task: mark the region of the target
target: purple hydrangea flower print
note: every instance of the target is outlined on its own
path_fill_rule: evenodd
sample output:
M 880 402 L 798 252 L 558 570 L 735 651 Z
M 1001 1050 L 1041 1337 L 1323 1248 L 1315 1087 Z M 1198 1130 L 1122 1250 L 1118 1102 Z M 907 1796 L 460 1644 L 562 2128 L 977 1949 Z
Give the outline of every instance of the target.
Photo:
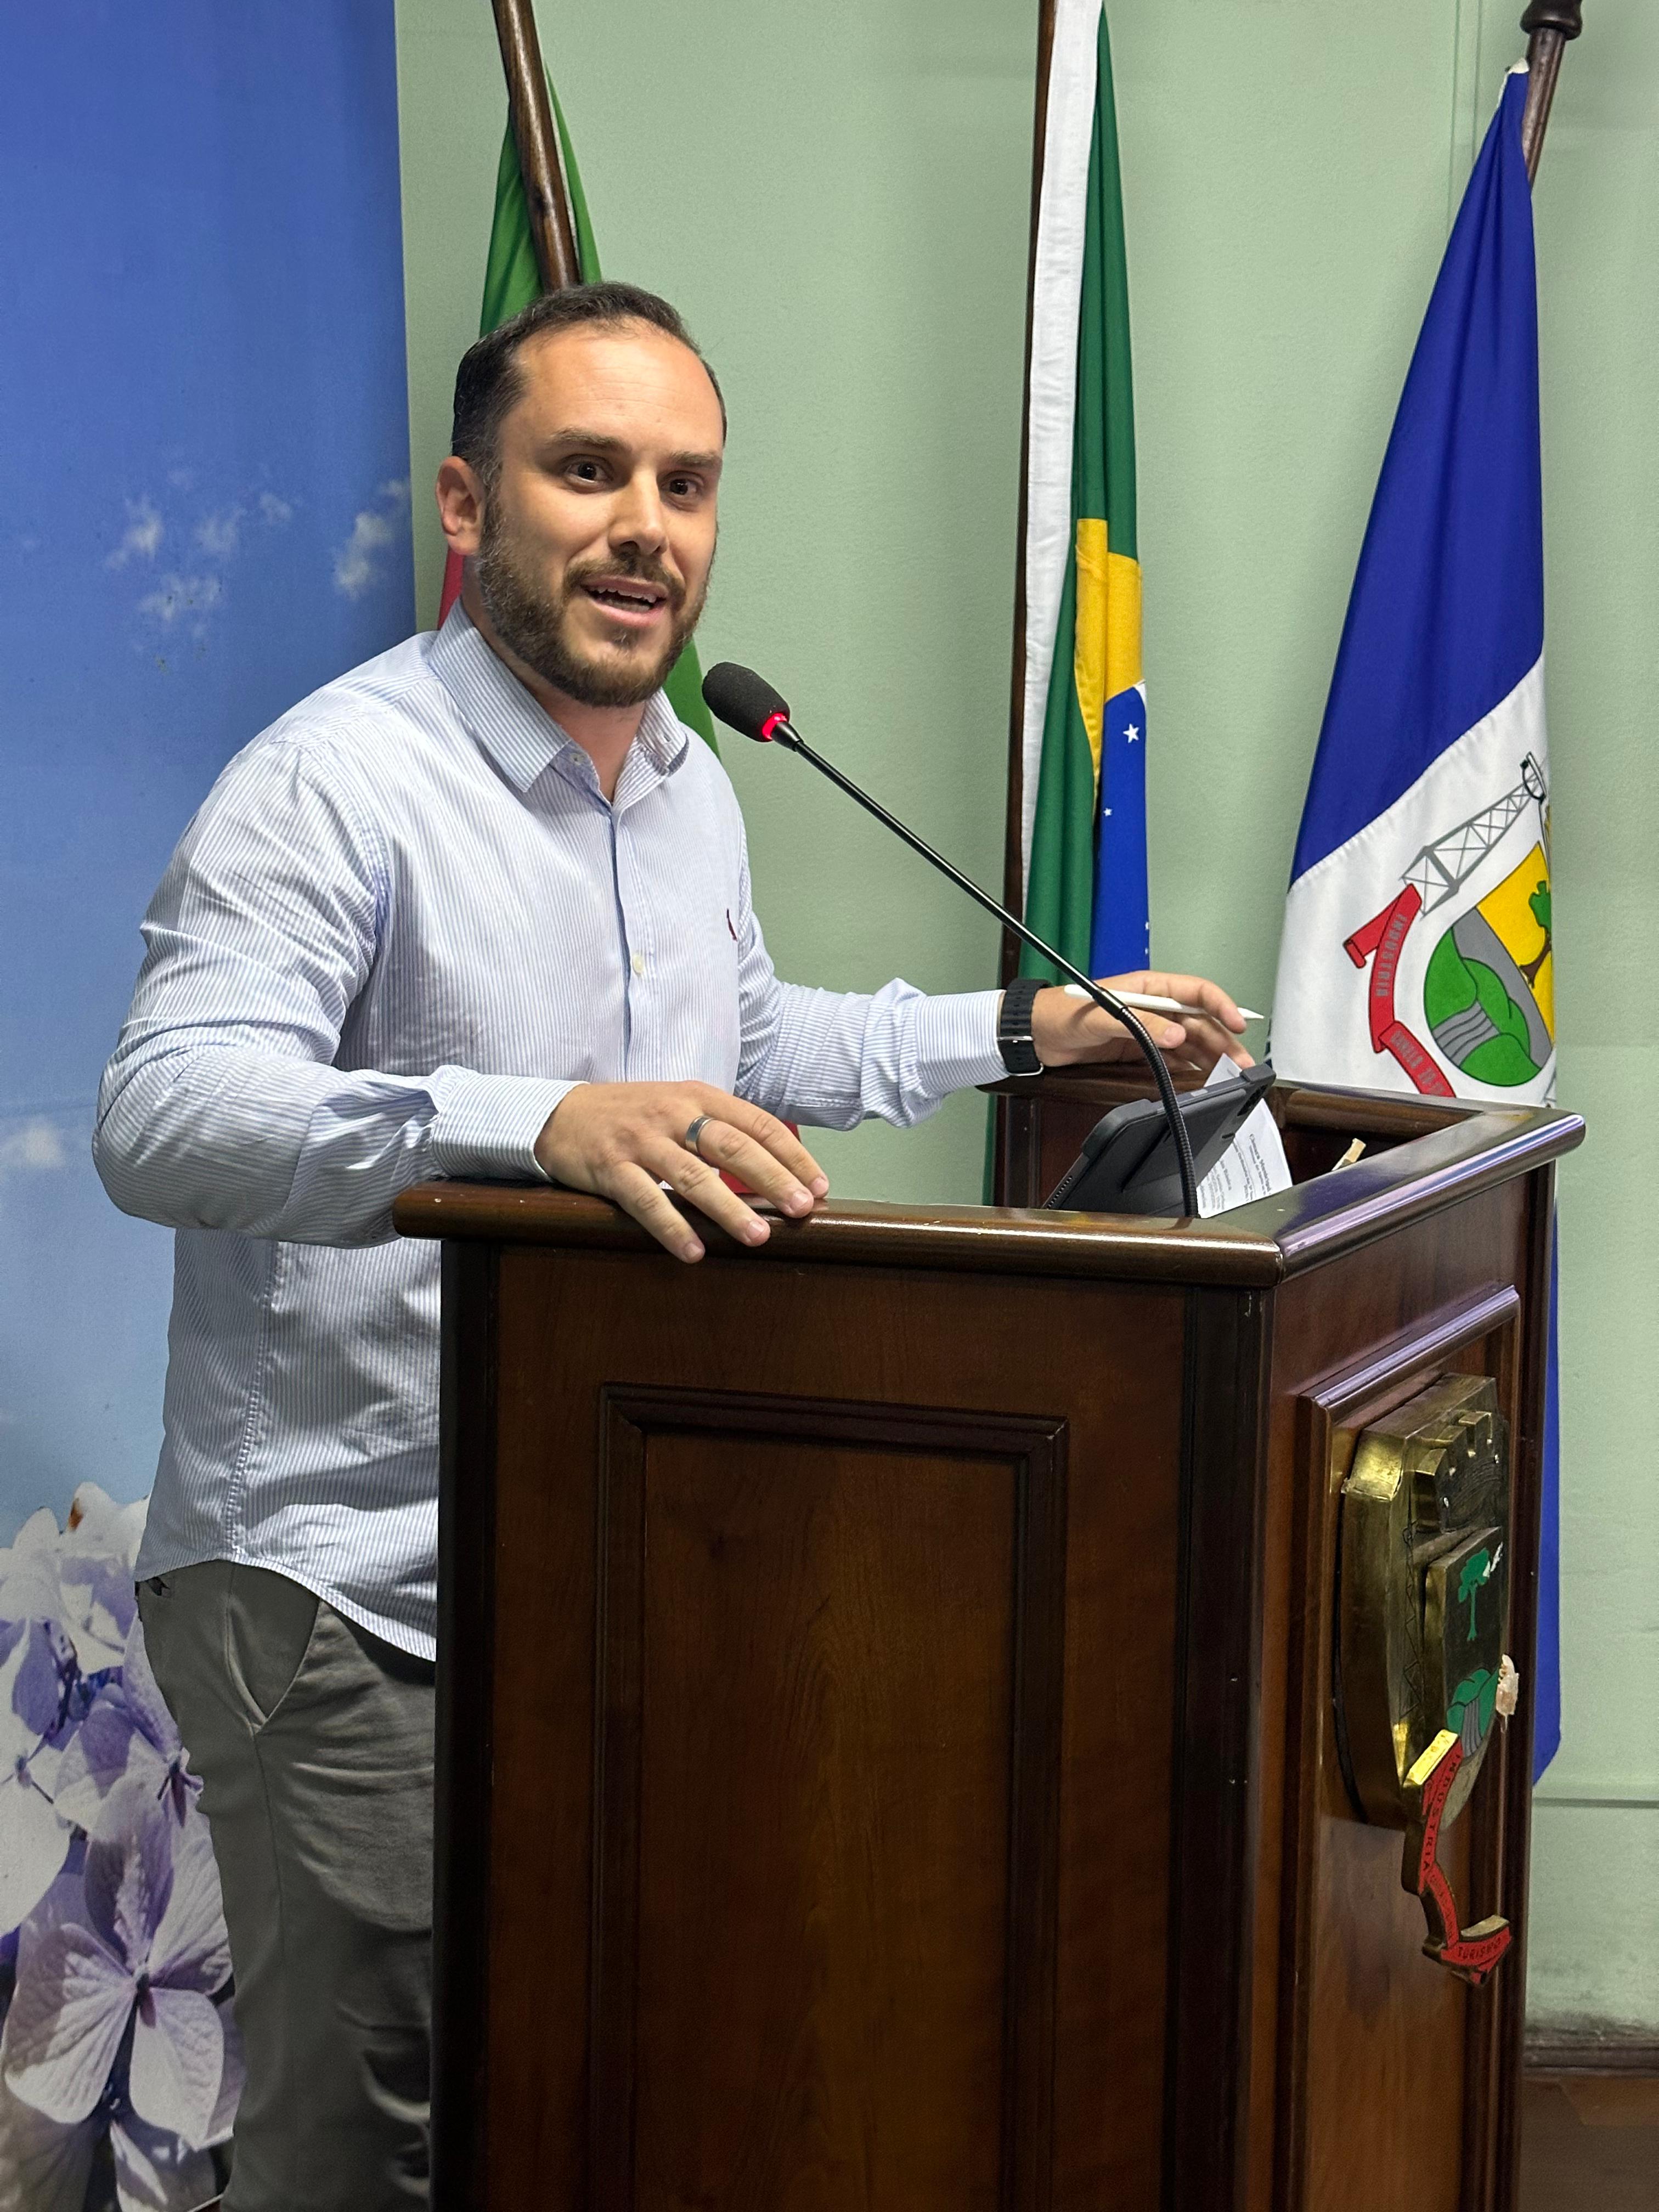
M 54 1802 L 63 1736 L 73 1724 L 70 1716 L 77 1671 L 72 1646 L 58 1623 L 42 1620 L 25 1620 L 0 1626 L 0 1933 L 12 1930 L 34 1908 L 64 1865 L 71 1835 Z
M 145 1504 L 118 1507 L 97 1485 L 81 1484 L 74 1494 L 65 1529 L 60 1534 L 54 1516 L 44 1508 L 23 1524 L 9 1552 L 0 1552 L 0 1622 L 34 1619 L 59 1622 L 73 1644 L 81 1673 L 88 1675 L 120 1664 L 137 1605 L 131 1573 L 143 1530 Z
M 203 2145 L 221 2102 L 227 2051 L 216 1999 L 231 1971 L 216 1874 L 204 1821 L 193 1817 L 182 1830 L 141 1778 L 129 1776 L 111 1790 L 88 1843 L 82 1882 L 86 1916 L 26 1927 L 20 1940 L 15 1996 L 0 2039 L 0 2072 L 11 2092 L 51 2118 L 70 2124 L 89 2118 L 103 2100 L 119 2059 L 125 2064 L 127 2100 L 139 2120 L 171 2130 L 190 2146 Z
M 82 2122 L 65 2124 L 53 2120 L 13 2095 L 0 2080 L 0 2212 L 90 2212 L 93 2207 L 114 2206 L 120 2212 L 194 2212 L 219 2194 L 219 2175 L 210 2152 L 190 2148 L 171 2133 L 139 2120 L 114 2084 L 97 2111 Z
M 94 1483 L 80 1484 L 72 1498 L 64 1533 L 56 1548 L 62 1619 L 74 1642 L 81 1670 L 85 1675 L 120 1664 L 137 1611 L 133 1571 L 143 1532 L 148 1502 L 119 1507 Z
M 14 2096 L 0 2081 L 0 2212 L 82 2212 L 95 2153 L 98 2130 L 91 2121 L 72 2128 L 53 2121 Z
M 242 2077 L 216 1873 L 183 1745 L 147 1661 L 131 1580 L 145 1505 L 120 1506 L 90 1483 L 80 1486 L 62 1532 L 49 1511 L 33 1516 L 0 1561 L 0 2212 L 191 2212 L 216 2194 Z
M 84 2118 L 65 2124 L 15 2096 L 0 2075 L 0 2212 L 193 2212 L 217 2192 L 218 2178 L 210 2152 L 189 2148 L 168 2130 L 153 2129 L 132 2113 L 118 2066 L 96 2108 Z M 31 1936 L 38 1941 L 54 1927 L 86 1919 L 83 1873 L 87 1839 L 76 1838 L 64 1871 L 32 1917 Z M 216 2142 L 229 2127 L 228 2110 L 216 2116 Z M 18 1939 L 11 1938 L 8 1965 L 15 1966 Z
M 166 1802 L 181 1827 L 200 1790 L 200 1780 L 190 1771 L 181 1738 L 149 1667 L 144 1649 L 142 1623 L 134 1617 L 119 1674 L 102 1683 L 63 1754 L 53 1796 L 58 1816 L 91 1831 L 102 1802 L 114 1785 L 131 1773 L 146 1781 L 158 1801 Z
M 11 1930 L 32 1911 L 64 1861 L 74 1823 L 89 1826 L 98 1802 L 115 1777 L 117 1719 L 127 1719 L 171 1766 L 177 1737 L 157 1717 L 166 1711 L 146 1664 L 118 1715 L 104 1711 L 88 1752 L 98 1762 L 98 1786 L 82 1790 L 75 1808 L 58 1805 L 63 1759 L 109 1685 L 122 1697 L 119 1676 L 137 1621 L 132 1576 L 146 1506 L 117 1506 L 96 1484 L 82 1483 L 75 1494 L 64 1531 L 45 1509 L 31 1516 L 0 1557 L 0 1935 Z M 86 1783 L 89 1770 L 84 1754 L 71 1770 L 70 1781 Z
M 19 1529 L 10 1548 L 0 1552 L 0 1618 L 10 1623 L 34 1619 L 56 1619 L 62 1611 L 63 1601 L 56 1555 L 62 1539 L 54 1515 L 44 1508 L 33 1515 Z

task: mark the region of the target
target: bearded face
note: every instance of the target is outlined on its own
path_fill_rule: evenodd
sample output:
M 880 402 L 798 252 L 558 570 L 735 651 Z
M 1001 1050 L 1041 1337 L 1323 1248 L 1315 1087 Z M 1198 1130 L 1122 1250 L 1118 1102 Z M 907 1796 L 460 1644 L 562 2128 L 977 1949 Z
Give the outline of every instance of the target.
M 637 708 L 662 685 L 702 613 L 714 557 L 724 426 L 720 401 L 703 363 L 684 343 L 648 325 L 575 325 L 527 340 L 514 357 L 518 393 L 501 421 L 495 453 L 485 475 L 455 459 L 440 471 L 439 491 L 467 521 L 450 539 L 469 558 L 477 600 L 501 647 L 563 698 L 594 710 Z

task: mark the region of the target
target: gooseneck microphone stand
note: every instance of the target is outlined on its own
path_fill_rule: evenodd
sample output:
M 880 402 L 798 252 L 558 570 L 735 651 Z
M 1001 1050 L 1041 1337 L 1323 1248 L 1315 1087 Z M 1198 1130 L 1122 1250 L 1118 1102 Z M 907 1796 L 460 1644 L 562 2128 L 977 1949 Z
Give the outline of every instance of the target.
M 1191 1142 L 1169 1068 L 1135 1013 L 1050 946 L 971 879 L 806 742 L 789 721 L 781 702 L 761 717 L 742 712 L 718 681 L 729 664 L 708 674 L 704 687 L 706 702 L 722 720 L 757 741 L 780 744 L 799 756 L 1079 988 L 1130 1034 L 1141 1051 L 1152 1074 L 1177 1153 L 1184 1215 L 1194 1219 L 1200 1215 Z

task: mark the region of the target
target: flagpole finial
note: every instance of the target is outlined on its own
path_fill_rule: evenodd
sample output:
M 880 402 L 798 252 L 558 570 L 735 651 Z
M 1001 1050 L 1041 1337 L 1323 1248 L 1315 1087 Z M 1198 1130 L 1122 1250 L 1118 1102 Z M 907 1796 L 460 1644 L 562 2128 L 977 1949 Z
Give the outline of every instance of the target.
M 1529 179 L 1535 179 L 1565 45 L 1583 32 L 1582 0 L 1529 0 L 1520 25 L 1528 38 L 1528 61 L 1530 80 L 1522 128 L 1522 148 Z
M 1565 40 L 1577 39 L 1583 32 L 1582 0 L 1531 0 L 1521 20 L 1521 27 L 1529 37 L 1540 31 L 1554 30 Z

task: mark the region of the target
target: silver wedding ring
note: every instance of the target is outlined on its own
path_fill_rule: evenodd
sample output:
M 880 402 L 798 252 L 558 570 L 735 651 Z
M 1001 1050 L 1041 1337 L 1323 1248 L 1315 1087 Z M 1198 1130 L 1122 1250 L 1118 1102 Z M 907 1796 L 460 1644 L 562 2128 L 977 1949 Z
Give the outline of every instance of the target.
M 692 1120 L 686 1131 L 683 1141 L 684 1147 L 701 1157 L 700 1147 L 700 1139 L 702 1133 L 714 1117 L 708 1115 L 702 1115 Z

